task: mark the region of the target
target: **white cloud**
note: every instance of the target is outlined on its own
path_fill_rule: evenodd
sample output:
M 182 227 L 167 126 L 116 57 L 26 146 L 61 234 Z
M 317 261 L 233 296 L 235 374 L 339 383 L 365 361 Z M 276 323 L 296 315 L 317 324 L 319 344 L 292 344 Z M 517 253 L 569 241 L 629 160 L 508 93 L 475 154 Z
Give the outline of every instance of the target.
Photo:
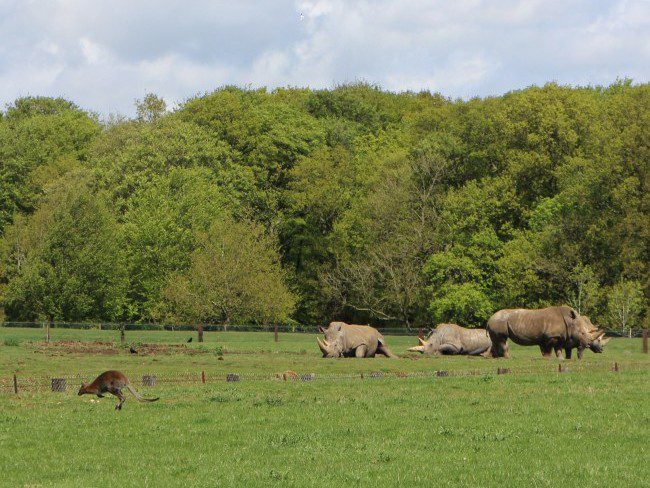
M 577 84 L 607 84 L 619 77 L 632 77 L 639 82 L 648 81 L 650 73 L 650 2 L 644 0 L 597 2 L 586 0 L 455 0 L 288 0 L 232 2 L 228 0 L 209 0 L 180 3 L 167 0 L 103 0 L 94 2 L 91 9 L 83 0 L 0 1 L 0 101 L 7 103 L 25 94 L 62 95 L 94 111 L 133 113 L 133 100 L 152 90 L 172 102 L 227 84 L 276 87 L 282 85 L 324 87 L 361 78 L 393 90 L 433 90 L 455 98 L 494 94 L 551 80 Z

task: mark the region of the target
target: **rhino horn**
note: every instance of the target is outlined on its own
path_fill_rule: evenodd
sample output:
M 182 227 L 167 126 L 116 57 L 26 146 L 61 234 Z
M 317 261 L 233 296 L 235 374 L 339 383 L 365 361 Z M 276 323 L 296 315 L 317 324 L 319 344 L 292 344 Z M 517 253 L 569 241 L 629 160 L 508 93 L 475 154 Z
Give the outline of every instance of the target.
M 611 339 L 611 337 L 605 338 L 603 337 L 600 342 L 601 342 L 601 346 L 603 346 L 607 344 Z
M 427 344 L 427 342 L 421 338 L 418 338 L 419 342 L 420 342 L 420 346 L 423 346 Z
M 597 329 L 591 333 L 592 339 L 592 340 L 596 341 L 601 339 L 604 337 L 605 333 L 605 331 Z
M 325 355 L 329 353 L 328 349 L 325 343 L 321 342 L 321 341 L 317 336 L 317 342 L 321 351 Z
M 418 346 L 416 346 L 408 349 L 408 351 L 413 352 L 417 352 L 424 353 L 424 346 L 422 345 Z

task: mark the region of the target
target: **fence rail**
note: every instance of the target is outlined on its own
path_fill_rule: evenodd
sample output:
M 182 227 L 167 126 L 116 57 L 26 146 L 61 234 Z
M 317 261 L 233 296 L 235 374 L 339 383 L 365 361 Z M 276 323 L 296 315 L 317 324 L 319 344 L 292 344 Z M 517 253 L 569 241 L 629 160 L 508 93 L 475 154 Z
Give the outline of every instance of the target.
M 189 324 L 160 324 L 144 323 L 78 322 L 50 322 L 50 328 L 69 329 L 106 330 L 147 331 L 197 331 L 197 325 Z M 210 324 L 203 324 L 203 330 L 207 332 L 274 332 L 275 326 L 271 325 L 248 324 L 236 325 Z M 429 331 L 430 327 L 416 328 L 375 327 L 385 335 L 417 336 L 423 331 Z M 278 325 L 277 330 L 281 333 L 318 333 L 318 326 L 300 325 Z M 0 323 L 0 327 L 13 328 L 45 328 L 46 322 L 33 322 L 8 321 Z M 606 329 L 606 336 L 615 337 L 629 337 L 629 332 L 622 333 L 620 330 Z M 642 329 L 632 329 L 632 337 L 642 337 Z
M 293 381 L 299 382 L 324 381 L 351 381 L 356 380 L 373 381 L 391 379 L 453 378 L 468 377 L 490 377 L 500 375 L 512 375 L 517 376 L 597 373 L 606 374 L 610 373 L 647 371 L 647 366 L 639 363 L 628 363 L 621 365 L 616 362 L 592 364 L 587 367 L 572 364 L 556 365 L 551 363 L 544 367 L 535 367 L 517 366 L 506 368 L 496 367 L 492 370 L 431 370 L 410 372 L 400 371 L 361 371 L 346 373 L 296 373 L 292 372 L 276 373 L 250 373 L 191 371 L 168 373 L 145 374 L 140 377 L 136 375 L 128 375 L 135 386 L 147 386 L 162 387 L 182 385 L 215 384 L 235 381 L 248 382 L 272 382 Z M 57 384 L 65 383 L 65 391 L 74 393 L 80 384 L 92 380 L 96 375 L 96 371 L 92 372 L 61 375 L 50 375 L 14 376 L 6 375 L 0 376 L 0 393 L 41 392 L 54 391 L 53 380 L 58 380 Z M 150 383 L 152 377 L 155 379 Z

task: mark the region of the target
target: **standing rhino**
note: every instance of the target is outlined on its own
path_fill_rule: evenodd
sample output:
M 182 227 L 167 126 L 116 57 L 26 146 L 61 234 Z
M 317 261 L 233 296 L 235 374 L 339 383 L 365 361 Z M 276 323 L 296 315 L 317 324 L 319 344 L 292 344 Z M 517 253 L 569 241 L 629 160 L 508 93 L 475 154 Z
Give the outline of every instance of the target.
M 506 309 L 498 311 L 489 319 L 487 328 L 492 344 L 491 352 L 493 357 L 509 357 L 507 342 L 508 338 L 519 345 L 538 345 L 545 357 L 550 355 L 554 348 L 560 358 L 562 349 L 576 347 L 583 350 L 587 348 L 598 349 L 597 343 L 602 336 L 604 332 L 594 327 L 588 319 L 579 315 L 573 308 L 566 306 L 554 306 L 542 309 Z
M 460 355 L 488 355 L 492 344 L 487 333 L 484 329 L 469 329 L 453 324 L 439 324 L 430 334 L 426 341 L 419 339 L 421 345 L 410 348 L 409 351 L 427 354 Z
M 354 357 L 361 358 L 374 357 L 377 353 L 392 358 L 397 358 L 386 346 L 384 337 L 374 328 L 369 326 L 353 325 L 342 322 L 331 322 L 327 329 L 320 329 L 325 335 L 324 342 L 317 338 L 318 345 L 322 352 L 324 357 L 330 358 L 335 357 Z

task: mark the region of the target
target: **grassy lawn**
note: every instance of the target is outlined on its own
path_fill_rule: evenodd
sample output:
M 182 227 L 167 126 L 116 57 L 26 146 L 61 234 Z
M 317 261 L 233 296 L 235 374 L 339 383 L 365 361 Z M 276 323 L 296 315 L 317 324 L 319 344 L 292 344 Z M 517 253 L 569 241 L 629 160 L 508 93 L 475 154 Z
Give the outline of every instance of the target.
M 145 354 L 133 354 L 119 346 L 119 335 L 113 331 L 52 330 L 52 344 L 43 345 L 41 329 L 0 329 L 0 486 L 262 486 L 276 484 L 291 486 L 612 486 L 650 486 L 650 358 L 642 353 L 640 340 L 614 339 L 600 356 L 586 351 L 584 361 L 565 361 L 569 373 L 557 374 L 557 360 L 542 359 L 537 348 L 512 347 L 512 360 L 452 357 L 438 358 L 409 357 L 404 352 L 417 341 L 411 337 L 388 337 L 388 345 L 404 359 L 321 360 L 313 335 L 281 334 L 277 345 L 271 333 L 205 333 L 205 344 L 186 344 L 189 332 L 127 332 L 127 341 Z M 139 404 L 129 396 L 122 412 L 114 411 L 114 398 L 76 397 L 77 375 L 89 380 L 106 368 L 124 371 L 143 394 L 161 396 L 159 403 Z M 273 374 L 290 369 L 299 373 L 316 372 L 314 382 L 270 381 Z M 40 390 L 26 389 L 16 396 L 9 392 L 11 374 L 45 385 Z M 66 394 L 51 393 L 45 388 L 52 376 L 68 377 L 70 386 Z M 395 372 L 428 372 L 448 369 L 452 376 L 396 378 Z M 345 379 L 335 376 L 382 370 L 388 373 L 381 379 Z M 207 373 L 208 383 L 172 380 L 177 372 L 200 376 L 201 370 Z M 159 384 L 151 388 L 140 387 L 139 376 L 147 373 L 159 376 Z M 221 379 L 228 372 L 241 373 L 243 381 L 229 384 Z M 508 367 L 514 374 L 495 375 L 497 367 Z M 170 348 L 149 348 L 143 344 L 165 344 Z M 453 376 L 464 372 L 483 373 L 475 376 Z M 621 372 L 611 372 L 615 360 Z M 117 341 L 117 345 L 91 343 Z

